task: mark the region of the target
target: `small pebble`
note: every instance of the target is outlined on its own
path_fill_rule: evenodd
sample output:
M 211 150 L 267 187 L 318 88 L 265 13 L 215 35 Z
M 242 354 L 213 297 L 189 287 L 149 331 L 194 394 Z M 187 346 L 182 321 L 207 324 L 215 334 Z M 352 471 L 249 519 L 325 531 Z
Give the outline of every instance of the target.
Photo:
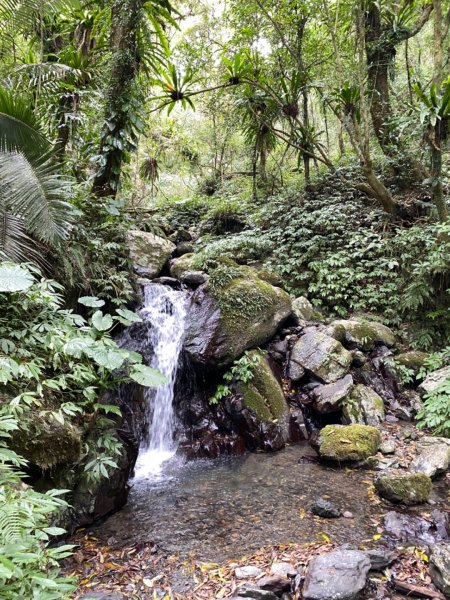
M 239 567 L 235 569 L 235 575 L 238 579 L 255 578 L 259 577 L 264 573 L 259 567 L 251 565 L 246 565 L 248 566 Z
M 354 516 L 352 512 L 348 511 L 344 511 L 343 516 L 345 518 L 351 519 L 355 517 Z

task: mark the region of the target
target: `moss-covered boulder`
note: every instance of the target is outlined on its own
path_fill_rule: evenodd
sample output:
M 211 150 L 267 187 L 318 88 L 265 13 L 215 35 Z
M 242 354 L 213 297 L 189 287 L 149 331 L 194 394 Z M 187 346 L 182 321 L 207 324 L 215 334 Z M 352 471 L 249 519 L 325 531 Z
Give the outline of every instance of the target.
M 306 332 L 292 347 L 290 358 L 290 362 L 295 364 L 289 366 L 289 370 L 294 369 L 296 363 L 317 377 L 326 383 L 332 383 L 345 376 L 348 371 L 352 361 L 352 355 L 335 339 L 315 329 Z
M 181 279 L 185 273 L 195 270 L 193 266 L 194 253 L 188 253 L 174 259 L 170 263 L 170 272 L 171 276 L 181 280 Z
M 246 382 L 238 381 L 235 385 L 236 396 L 226 405 L 239 434 L 243 436 L 249 449 L 275 450 L 283 447 L 288 439 L 289 431 L 289 409 L 280 385 L 273 374 L 267 359 L 261 351 L 255 350 L 247 353 L 252 365 L 252 378 Z
M 409 352 L 401 353 L 394 357 L 394 361 L 398 364 L 414 371 L 415 372 L 419 371 L 424 365 L 427 359 L 430 355 L 424 352 L 416 351 L 407 351 Z
M 130 230 L 127 234 L 127 243 L 131 260 L 133 264 L 133 268 L 136 273 L 142 277 L 151 278 L 157 277 L 160 273 L 163 267 L 174 251 L 176 247 L 172 242 L 165 238 L 156 235 L 152 233 L 138 230 Z
M 347 426 L 337 425 L 328 425 L 321 430 L 318 442 L 318 451 L 321 458 L 328 461 L 339 462 L 361 462 L 376 454 L 381 442 L 381 434 L 375 427 L 356 424 Z
M 367 386 L 359 384 L 354 387 L 349 395 L 345 400 L 343 404 L 343 416 L 345 423 L 356 423 L 375 426 L 379 425 L 385 419 L 385 411 L 383 399 L 373 390 Z
M 42 470 L 52 469 L 57 466 L 77 463 L 82 453 L 82 431 L 67 420 L 63 424 L 45 417 L 40 418 L 36 415 L 34 419 L 27 423 L 27 429 L 21 429 L 13 433 L 12 437 L 8 444 L 16 452 L 23 457 L 32 465 Z
M 382 344 L 391 347 L 395 345 L 396 341 L 394 333 L 386 326 L 376 321 L 365 321 L 353 319 L 354 320 L 339 320 L 335 321 L 331 324 L 331 328 L 334 328 L 341 338 L 344 330 L 344 336 L 343 343 L 351 348 L 357 348 L 366 351 L 370 351 L 376 344 Z
M 396 470 L 384 472 L 377 477 L 375 481 L 375 487 L 380 496 L 394 503 L 402 503 L 408 505 L 414 505 L 426 502 L 430 494 L 432 487 L 432 482 L 430 477 L 424 473 L 414 473 Z
M 247 349 L 261 345 L 270 340 L 278 328 L 291 313 L 291 299 L 286 292 L 260 279 L 254 269 L 232 264 L 219 264 L 208 270 L 209 280 L 193 294 L 184 346 L 186 352 L 194 362 L 214 366 L 227 366 Z

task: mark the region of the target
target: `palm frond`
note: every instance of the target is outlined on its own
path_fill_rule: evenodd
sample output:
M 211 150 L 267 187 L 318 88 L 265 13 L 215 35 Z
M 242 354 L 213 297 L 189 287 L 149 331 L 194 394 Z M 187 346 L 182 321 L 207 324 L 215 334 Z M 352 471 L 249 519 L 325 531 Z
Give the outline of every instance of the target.
M 58 168 L 46 156 L 38 157 L 15 151 L 0 153 L 0 180 L 2 184 L 1 199 L 2 203 L 7 202 L 8 211 L 23 220 L 27 231 L 30 235 L 47 244 L 54 245 L 67 238 L 73 218 L 73 207 L 65 201 L 70 183 L 58 174 Z
M 4 203 L 0 203 L 0 259 L 11 261 L 16 263 L 29 262 L 33 262 L 38 264 L 45 268 L 49 266 L 44 257 L 47 249 L 41 244 L 30 237 L 27 233 L 24 221 L 19 217 L 8 212 Z

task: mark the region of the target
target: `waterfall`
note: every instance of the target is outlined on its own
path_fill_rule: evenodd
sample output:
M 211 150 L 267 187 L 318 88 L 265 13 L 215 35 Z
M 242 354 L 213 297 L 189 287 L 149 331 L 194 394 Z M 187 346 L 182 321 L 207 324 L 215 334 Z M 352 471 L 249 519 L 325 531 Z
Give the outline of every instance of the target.
M 140 315 L 147 327 L 148 335 L 147 343 L 151 346 L 152 354 L 150 365 L 164 374 L 168 380 L 166 384 L 155 388 L 146 388 L 144 393 L 146 430 L 141 445 L 141 449 L 136 466 L 136 477 L 143 477 L 153 475 L 157 475 L 161 472 L 162 464 L 175 454 L 177 447 L 174 435 L 176 422 L 173 404 L 175 382 L 179 356 L 182 346 L 187 309 L 187 297 L 185 293 L 160 284 L 150 284 L 144 287 L 144 307 L 140 310 Z

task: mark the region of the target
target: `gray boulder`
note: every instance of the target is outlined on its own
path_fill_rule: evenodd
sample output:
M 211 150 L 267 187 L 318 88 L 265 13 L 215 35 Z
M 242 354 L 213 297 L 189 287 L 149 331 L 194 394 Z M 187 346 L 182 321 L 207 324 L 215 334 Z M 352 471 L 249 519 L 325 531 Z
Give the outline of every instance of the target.
M 133 264 L 133 269 L 138 275 L 150 278 L 157 277 L 175 249 L 175 245 L 167 239 L 163 238 L 152 233 L 136 230 L 130 230 L 127 234 L 126 239 L 129 250 L 130 257 Z
M 377 426 L 385 419 L 385 412 L 383 399 L 372 389 L 362 384 L 358 384 L 352 389 L 351 394 L 344 400 L 343 412 L 344 422 L 348 424 L 352 423 L 356 423 L 368 425 Z
M 290 362 L 299 365 L 312 373 L 317 377 L 326 383 L 330 383 L 335 382 L 347 374 L 352 360 L 352 355 L 335 339 L 327 335 L 316 330 L 311 330 L 301 337 L 294 345 L 291 351 Z
M 450 544 L 441 544 L 434 545 L 430 558 L 430 564 L 429 568 L 432 579 L 437 588 L 441 590 L 447 598 L 450 597 Z
M 194 254 L 188 253 L 181 256 L 170 261 L 170 272 L 171 276 L 178 279 L 182 279 L 183 275 L 186 273 L 194 270 L 193 264 L 193 260 Z
M 268 590 L 264 590 L 254 585 L 246 584 L 237 590 L 238 595 L 239 594 L 238 598 L 251 598 L 254 600 L 278 600 L 278 596 L 273 592 Z
M 206 282 L 208 278 L 207 274 L 202 271 L 184 271 L 181 276 L 181 282 L 187 286 L 195 289 Z
M 410 465 L 412 471 L 424 473 L 430 477 L 434 477 L 447 471 L 450 464 L 450 440 L 443 438 L 433 438 L 427 437 L 420 441 L 417 445 L 419 453 Z
M 315 399 L 315 409 L 320 413 L 325 413 L 336 412 L 340 409 L 342 404 L 353 389 L 353 379 L 351 375 L 346 375 L 345 377 L 333 383 L 317 386 L 313 391 L 313 395 Z
M 371 563 L 368 557 L 362 552 L 355 550 L 338 550 L 312 559 L 309 565 L 303 588 L 303 600 L 352 600 L 358 597 L 366 585 L 367 577 L 371 567 Z
M 418 391 L 422 394 L 428 394 L 432 392 L 442 384 L 445 380 L 450 379 L 450 366 L 447 366 L 433 372 L 428 375 L 418 388 Z
M 362 321 L 354 319 L 355 320 L 336 320 L 330 326 L 335 329 L 336 335 L 342 338 L 342 331 L 344 332 L 344 336 L 343 342 L 350 347 L 368 351 L 372 349 L 375 345 L 380 344 L 390 347 L 394 346 L 396 341 L 395 336 L 391 330 L 383 324 L 376 321 Z

